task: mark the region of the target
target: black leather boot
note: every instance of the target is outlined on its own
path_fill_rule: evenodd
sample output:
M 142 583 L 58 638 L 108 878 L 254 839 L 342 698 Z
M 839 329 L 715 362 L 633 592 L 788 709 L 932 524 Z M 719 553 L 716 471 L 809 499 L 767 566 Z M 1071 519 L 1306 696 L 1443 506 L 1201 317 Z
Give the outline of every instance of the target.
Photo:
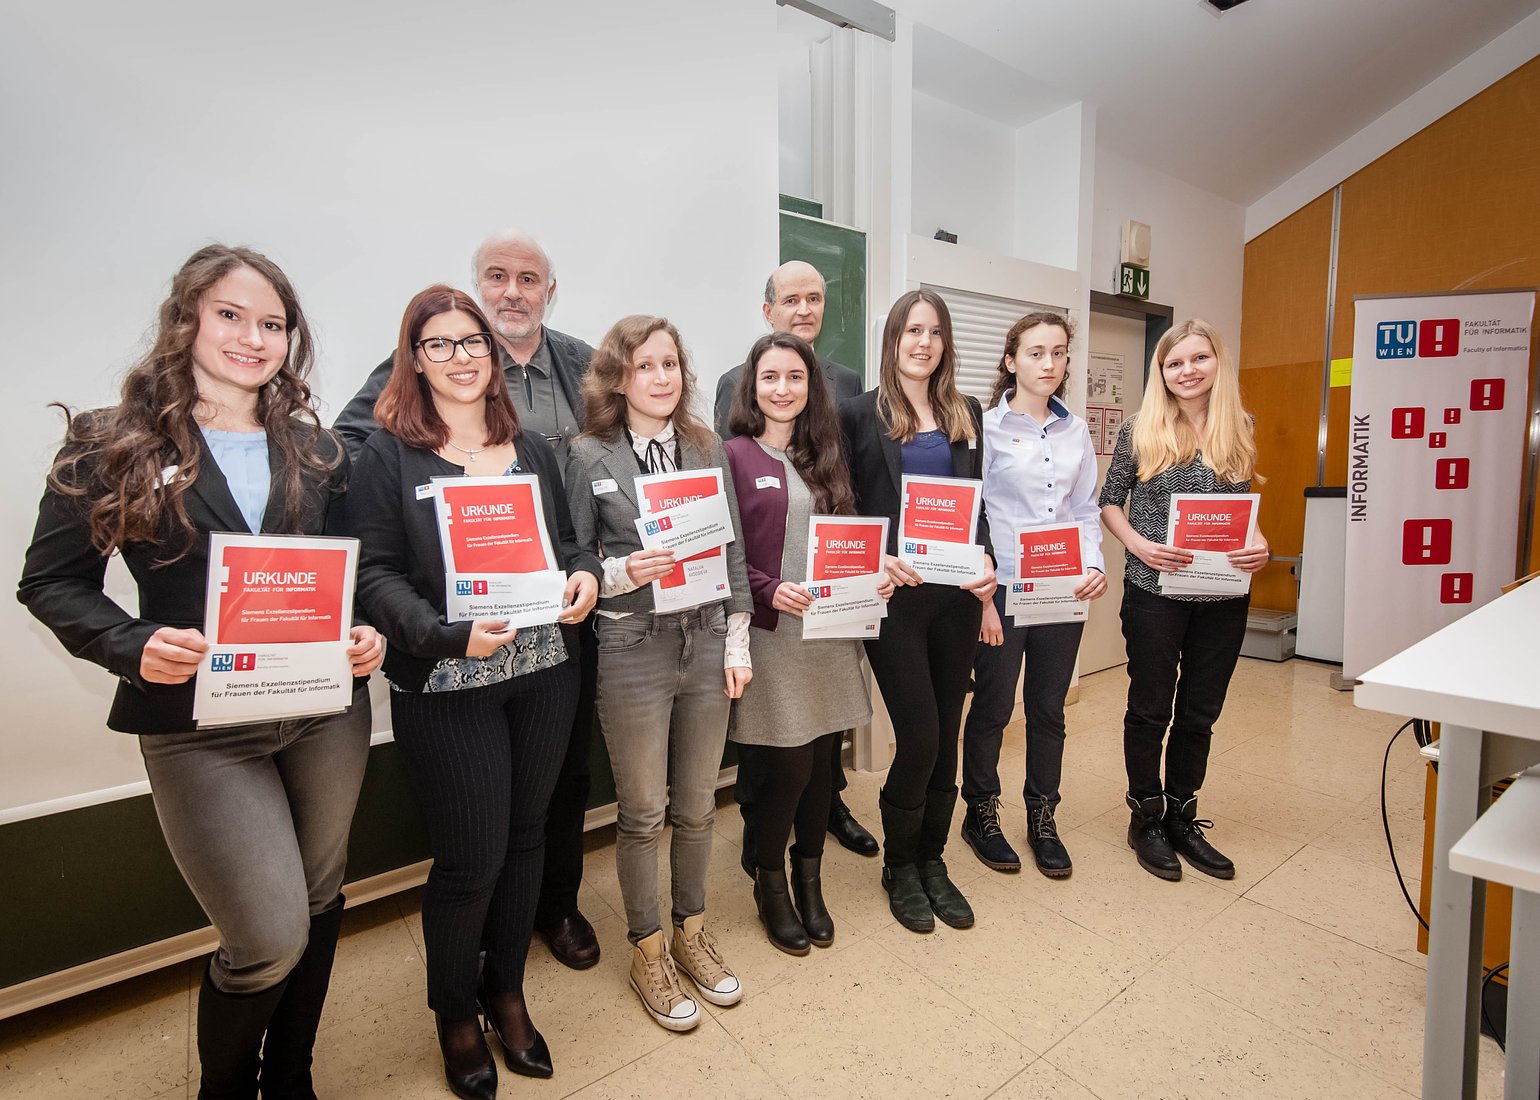
M 756 864 L 756 857 L 753 828 L 748 813 L 749 807 L 743 806 L 740 858 L 740 866 L 751 879 L 755 878 Z
M 920 831 L 916 848 L 918 877 L 935 916 L 953 928 L 968 928 L 974 924 L 974 913 L 966 899 L 949 878 L 942 856 L 948 838 L 958 796 L 957 787 L 927 790 Z
M 889 896 L 890 911 L 902 926 L 914 932 L 928 933 L 934 930 L 934 916 L 930 902 L 921 884 L 915 861 L 916 847 L 925 807 L 903 808 L 892 803 L 883 795 L 879 795 L 879 805 L 884 833 L 884 865 L 882 873 L 883 886 Z
M 770 870 L 759 866 L 756 871 L 753 894 L 760 919 L 770 941 L 779 950 L 797 956 L 806 956 L 810 949 L 809 939 L 789 894 L 786 874 L 783 869 Z
M 1196 796 L 1179 799 L 1175 796 L 1166 795 L 1167 810 L 1164 823 L 1166 835 L 1172 848 L 1196 870 L 1220 879 L 1234 879 L 1235 869 L 1233 862 L 1212 846 L 1202 832 L 1213 827 L 1213 820 L 1196 819 Z
M 1135 799 L 1131 794 L 1126 796 L 1126 802 L 1132 812 L 1127 836 L 1128 844 L 1135 852 L 1140 866 L 1160 878 L 1172 881 L 1178 881 L 1182 875 L 1181 865 L 1167 836 L 1164 823 L 1165 795 L 1157 795 L 1141 800 Z
M 1028 843 L 1039 871 L 1049 878 L 1065 878 L 1072 874 L 1072 861 L 1057 832 L 1055 821 L 1055 806 L 1051 803 L 1041 803 L 1035 806 L 1028 805 Z
M 809 857 L 798 855 L 794 847 L 791 851 L 791 888 L 796 907 L 809 940 L 816 946 L 827 947 L 833 942 L 835 932 L 834 923 L 826 907 L 821 890 L 821 855 Z
M 339 894 L 332 907 L 311 917 L 308 942 L 305 951 L 286 979 L 285 989 L 273 1012 L 262 1053 L 261 1093 L 265 1100 L 316 1100 L 311 1073 L 313 1050 L 328 990 L 343 913 L 343 899 Z
M 221 991 L 214 986 L 206 969 L 200 991 L 197 1015 L 197 1039 L 201 1068 L 199 1100 L 257 1100 L 262 1039 L 275 1009 L 285 990 L 285 983 L 252 994 L 234 994 Z

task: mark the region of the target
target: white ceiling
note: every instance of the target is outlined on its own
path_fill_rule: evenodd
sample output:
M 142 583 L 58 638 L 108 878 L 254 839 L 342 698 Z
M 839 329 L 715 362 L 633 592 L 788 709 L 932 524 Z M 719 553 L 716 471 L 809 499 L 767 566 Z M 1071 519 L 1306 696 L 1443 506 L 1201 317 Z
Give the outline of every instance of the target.
M 915 89 L 1016 127 L 1081 99 L 1095 105 L 1098 143 L 1244 206 L 1253 202 L 1540 7 L 1540 0 L 1252 0 L 1220 17 L 1198 0 L 886 0 L 914 22 Z

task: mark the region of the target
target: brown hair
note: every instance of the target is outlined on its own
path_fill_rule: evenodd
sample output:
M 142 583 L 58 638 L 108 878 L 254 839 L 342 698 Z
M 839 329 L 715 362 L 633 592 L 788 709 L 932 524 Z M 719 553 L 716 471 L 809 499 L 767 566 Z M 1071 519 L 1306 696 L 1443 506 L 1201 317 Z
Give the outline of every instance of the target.
M 416 347 L 424 327 L 434 317 L 457 310 L 473 317 L 490 339 L 491 327 L 481 308 L 465 293 L 441 283 L 419 292 L 408 305 L 403 316 L 391 374 L 374 407 L 376 421 L 409 446 L 436 451 L 446 445 L 450 431 L 439 414 L 426 378 L 416 369 Z M 484 414 L 487 433 L 485 444 L 492 447 L 510 442 L 520 433 L 519 423 L 500 365 L 499 345 L 493 338 L 493 366 L 484 397 Z
M 824 372 L 811 346 L 797 335 L 773 331 L 755 340 L 735 386 L 729 423 L 734 434 L 757 437 L 765 430 L 766 420 L 757 400 L 757 370 L 762 357 L 773 348 L 785 348 L 800 356 L 807 373 L 808 396 L 806 405 L 794 424 L 786 455 L 811 491 L 816 511 L 826 514 L 855 514 L 855 505 L 837 412 L 828 390 Z
M 938 426 L 952 442 L 975 439 L 975 429 L 966 400 L 955 385 L 956 358 L 950 314 L 945 302 L 936 291 L 924 287 L 902 294 L 889 310 L 884 328 L 877 399 L 878 414 L 891 439 L 904 443 L 912 441 L 920 428 L 917 414 L 901 388 L 897 367 L 897 351 L 900 338 L 912 309 L 921 302 L 931 305 L 937 314 L 942 332 L 943 349 L 941 361 L 928 379 L 928 393 L 932 413 Z
M 159 310 L 151 347 L 125 374 L 118 405 L 76 415 L 61 404 L 67 423 L 64 447 L 47 475 L 51 490 L 83 501 L 92 546 L 103 554 L 132 543 L 153 543 L 164 537 L 163 526 L 169 521 L 182 544 L 156 560 L 160 566 L 179 560 L 192 550 L 199 535 L 186 511 L 184 495 L 200 474 L 203 446 L 194 416 L 200 401 L 191 350 L 199 332 L 202 301 L 215 284 L 237 268 L 250 268 L 269 283 L 282 303 L 288 348 L 284 363 L 258 393 L 256 414 L 278 459 L 274 477 L 280 479 L 284 530 L 295 531 L 303 527 L 303 472 L 325 477 L 342 465 L 343 451 L 334 443 L 322 453 L 321 438 L 332 439 L 317 419 L 307 378 L 314 360 L 314 340 L 291 284 L 279 267 L 262 254 L 246 248 L 212 244 L 193 252 L 178 271 Z M 179 466 L 178 476 L 162 485 L 162 469 L 170 465 Z
M 671 419 L 678 436 L 703 453 L 709 454 L 716 434 L 691 411 L 697 382 L 678 331 L 666 318 L 646 315 L 630 315 L 618 320 L 608 331 L 595 351 L 583 383 L 583 395 L 586 409 L 584 434 L 612 442 L 618 440 L 627 424 L 627 404 L 624 392 L 634 370 L 632 359 L 638 348 L 657 331 L 665 331 L 674 342 L 679 356 L 681 384 L 679 400 Z
M 990 408 L 998 405 L 1005 393 L 1015 388 L 1016 377 L 1011 364 L 1019 349 L 1021 339 L 1027 331 L 1040 325 L 1058 326 L 1064 331 L 1066 347 L 1073 341 L 1074 329 L 1065 317 L 1053 311 L 1037 311 L 1022 317 L 1008 331 L 1001 360 L 998 366 L 989 402 Z M 1053 396 L 1062 399 L 1067 389 L 1068 375 L 1067 370 Z

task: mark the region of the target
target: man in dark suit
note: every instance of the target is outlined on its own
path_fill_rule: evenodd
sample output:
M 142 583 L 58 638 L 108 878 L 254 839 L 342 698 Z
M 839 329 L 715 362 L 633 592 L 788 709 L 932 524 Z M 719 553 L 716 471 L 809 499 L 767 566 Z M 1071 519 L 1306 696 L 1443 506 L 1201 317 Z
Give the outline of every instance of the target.
M 544 317 L 554 299 L 557 285 L 553 265 L 540 245 L 526 234 L 511 230 L 485 239 L 473 257 L 473 274 L 478 297 L 492 324 L 509 390 L 524 429 L 540 432 L 551 442 L 564 467 L 570 440 L 583 429 L 584 411 L 581 387 L 594 350 L 588 343 L 544 326 Z M 591 616 L 578 628 L 581 681 L 578 709 L 567 751 L 548 810 L 543 882 L 534 926 L 559 961 L 577 970 L 597 963 L 601 951 L 593 929 L 578 909 L 577 896 L 582 877 L 583 829 L 590 784 L 588 761 L 593 729 L 597 652 Z M 375 369 L 333 425 L 355 457 L 376 426 L 373 408 L 389 377 L 393 362 L 389 357 Z
M 783 264 L 772 273 L 766 283 L 763 314 L 771 330 L 792 333 L 814 344 L 821 330 L 825 307 L 826 285 L 823 276 L 809 263 L 794 259 Z M 834 739 L 829 831 L 845 848 L 863 855 L 875 855 L 879 849 L 874 838 L 853 816 L 840 794 L 847 785 L 840 757 L 840 739 Z M 763 767 L 756 751 L 758 746 L 738 745 L 739 770 L 735 793 L 744 821 L 742 864 L 752 877 L 754 868 L 752 810 Z M 829 390 L 836 403 L 863 391 L 862 375 L 848 367 L 819 358 Z M 729 421 L 733 392 L 746 365 L 741 364 L 722 374 L 717 386 L 715 409 L 715 427 L 724 440 L 732 437 Z

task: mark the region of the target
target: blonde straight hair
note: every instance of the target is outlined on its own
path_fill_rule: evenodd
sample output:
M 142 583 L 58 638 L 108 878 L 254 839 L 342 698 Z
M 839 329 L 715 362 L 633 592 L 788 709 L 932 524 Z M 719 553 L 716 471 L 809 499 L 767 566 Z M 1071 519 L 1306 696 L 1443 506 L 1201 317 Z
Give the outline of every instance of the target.
M 1206 439 L 1202 457 L 1221 483 L 1238 484 L 1249 480 L 1264 481 L 1256 471 L 1256 450 L 1251 417 L 1242 406 L 1237 365 L 1219 331 L 1205 320 L 1193 318 L 1176 325 L 1159 339 L 1150 365 L 1150 380 L 1158 385 L 1148 385 L 1132 430 L 1132 446 L 1140 480 L 1145 483 L 1172 467 L 1193 462 L 1200 448 L 1197 431 L 1165 384 L 1162 366 L 1176 344 L 1190 336 L 1199 336 L 1210 342 L 1218 367 L 1209 396 Z

